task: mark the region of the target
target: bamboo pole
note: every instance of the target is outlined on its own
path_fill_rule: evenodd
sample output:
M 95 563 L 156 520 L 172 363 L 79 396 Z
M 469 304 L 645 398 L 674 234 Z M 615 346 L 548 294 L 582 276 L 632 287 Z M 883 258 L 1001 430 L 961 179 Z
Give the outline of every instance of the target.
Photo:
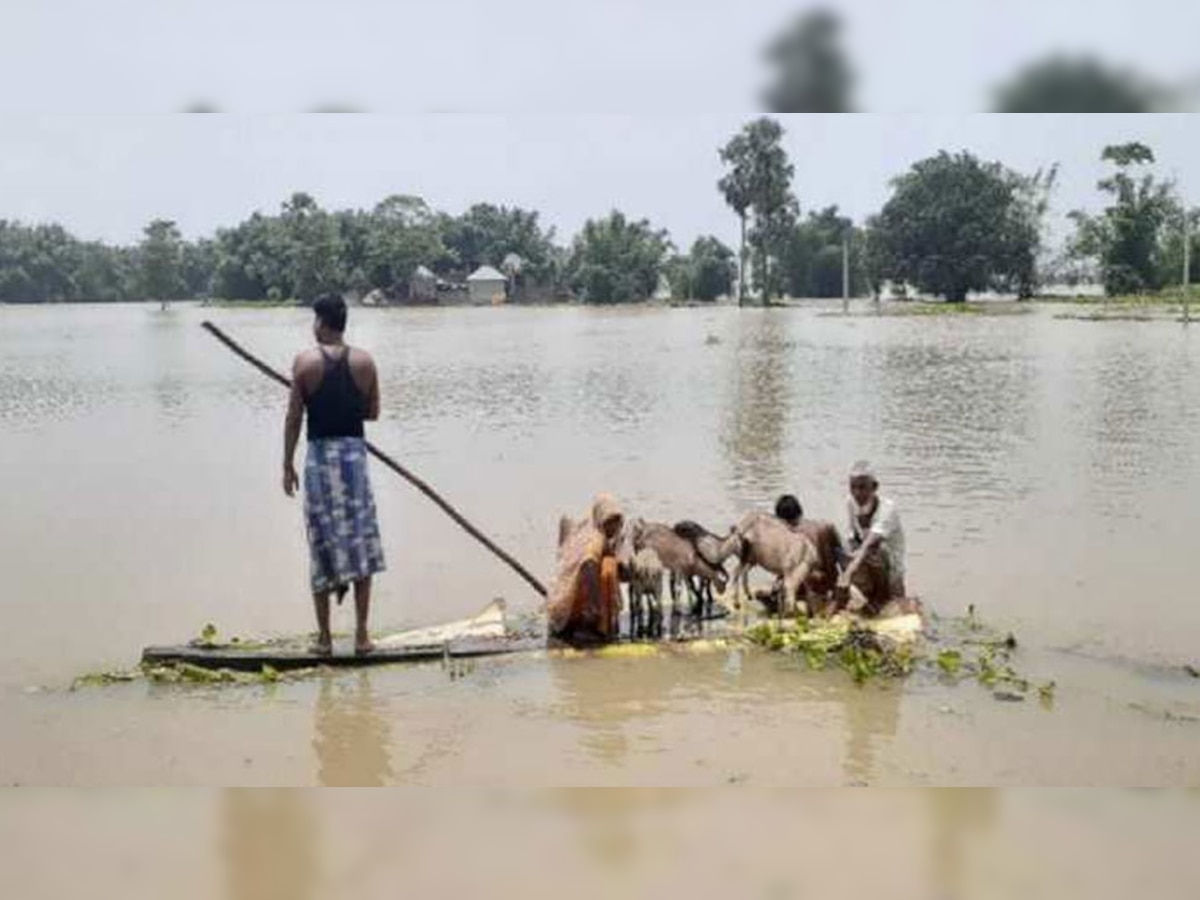
M 493 542 L 444 499 L 430 485 L 367 440 L 366 447 L 371 454 L 387 467 L 398 474 L 428 498 L 470 535 L 505 563 L 543 597 L 547 596 L 546 587 L 520 563 Z M 270 378 L 290 389 L 291 381 L 246 350 L 212 323 L 205 320 L 202 327 L 234 353 Z

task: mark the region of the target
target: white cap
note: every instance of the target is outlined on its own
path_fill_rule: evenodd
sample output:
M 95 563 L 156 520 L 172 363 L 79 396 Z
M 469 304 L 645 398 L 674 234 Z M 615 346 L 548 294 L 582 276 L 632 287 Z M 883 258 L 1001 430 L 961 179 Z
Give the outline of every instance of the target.
M 862 479 L 868 479 L 878 484 L 878 481 L 873 468 L 869 462 L 865 460 L 859 460 L 854 463 L 850 470 L 849 475 L 849 480 Z

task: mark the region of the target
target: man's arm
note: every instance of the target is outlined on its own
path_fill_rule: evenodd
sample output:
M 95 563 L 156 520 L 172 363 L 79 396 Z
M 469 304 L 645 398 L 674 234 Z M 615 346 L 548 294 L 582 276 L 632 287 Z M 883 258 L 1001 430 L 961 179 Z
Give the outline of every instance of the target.
M 298 485 L 298 476 L 295 470 L 294 458 L 302 427 L 305 408 L 301 377 L 303 368 L 301 356 L 297 356 L 293 365 L 292 382 L 284 430 L 283 487 L 286 496 L 292 497 Z
M 848 585 L 864 559 L 869 552 L 883 541 L 884 536 L 873 530 L 868 532 L 865 538 L 846 566 L 839 581 L 842 586 Z
M 369 387 L 367 393 L 367 411 L 365 417 L 367 421 L 378 421 L 380 414 L 380 394 L 378 373 L 373 358 L 368 355 L 367 360 L 367 369 L 369 377 Z

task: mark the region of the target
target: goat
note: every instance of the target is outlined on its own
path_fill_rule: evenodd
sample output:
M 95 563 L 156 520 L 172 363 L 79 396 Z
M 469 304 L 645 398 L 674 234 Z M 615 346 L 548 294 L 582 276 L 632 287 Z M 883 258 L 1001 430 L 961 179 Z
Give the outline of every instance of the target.
M 739 553 L 741 549 L 741 540 L 735 529 L 731 529 L 730 534 L 723 539 L 693 521 L 683 520 L 674 524 L 673 531 L 693 544 L 699 557 L 720 572 L 725 573 L 724 563 L 729 557 Z M 692 585 L 692 593 L 700 597 L 700 605 L 696 612 L 699 617 L 704 620 L 712 617 L 713 605 L 712 580 L 702 577 L 698 577 L 699 586 Z
M 632 558 L 629 585 L 629 602 L 630 610 L 629 633 L 631 640 L 645 637 L 658 638 L 662 637 L 662 597 L 664 568 L 658 555 L 651 547 L 644 547 Z
M 670 526 L 658 523 L 648 523 L 638 519 L 631 525 L 634 552 L 638 552 L 647 547 L 653 549 L 658 556 L 665 571 L 670 572 L 670 589 L 672 602 L 671 631 L 677 634 L 680 616 L 679 603 L 679 582 L 683 581 L 687 586 L 695 604 L 700 604 L 700 597 L 693 582 L 694 578 L 706 579 L 717 584 L 719 589 L 723 591 L 727 583 L 727 575 L 723 570 L 714 566 L 701 556 L 692 542 L 676 533 Z
M 779 608 L 780 614 L 794 614 L 798 607 L 798 595 L 818 557 L 817 549 L 808 537 L 791 529 L 776 517 L 763 513 L 751 513 L 744 517 L 736 528 L 741 544 L 739 564 L 731 580 L 736 590 L 740 582 L 744 594 L 749 598 L 749 572 L 753 567 L 758 566 L 779 577 L 783 583 L 783 596 Z

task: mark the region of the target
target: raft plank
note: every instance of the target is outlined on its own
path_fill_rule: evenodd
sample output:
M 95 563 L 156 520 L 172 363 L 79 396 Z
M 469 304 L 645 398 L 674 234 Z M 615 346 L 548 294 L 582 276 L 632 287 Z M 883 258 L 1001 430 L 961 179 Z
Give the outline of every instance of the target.
M 336 645 L 331 656 L 316 655 L 307 648 L 291 647 L 276 647 L 249 649 L 230 647 L 209 648 L 186 645 L 148 647 L 143 650 L 142 663 L 150 665 L 164 665 L 186 663 L 208 669 L 226 669 L 245 672 L 260 672 L 266 666 L 281 671 L 320 667 L 352 668 L 394 664 L 436 661 L 446 657 L 462 659 L 476 657 L 497 656 L 542 649 L 546 646 L 543 639 L 466 639 L 444 644 L 379 649 L 367 655 L 355 655 L 349 645 L 343 647 Z

